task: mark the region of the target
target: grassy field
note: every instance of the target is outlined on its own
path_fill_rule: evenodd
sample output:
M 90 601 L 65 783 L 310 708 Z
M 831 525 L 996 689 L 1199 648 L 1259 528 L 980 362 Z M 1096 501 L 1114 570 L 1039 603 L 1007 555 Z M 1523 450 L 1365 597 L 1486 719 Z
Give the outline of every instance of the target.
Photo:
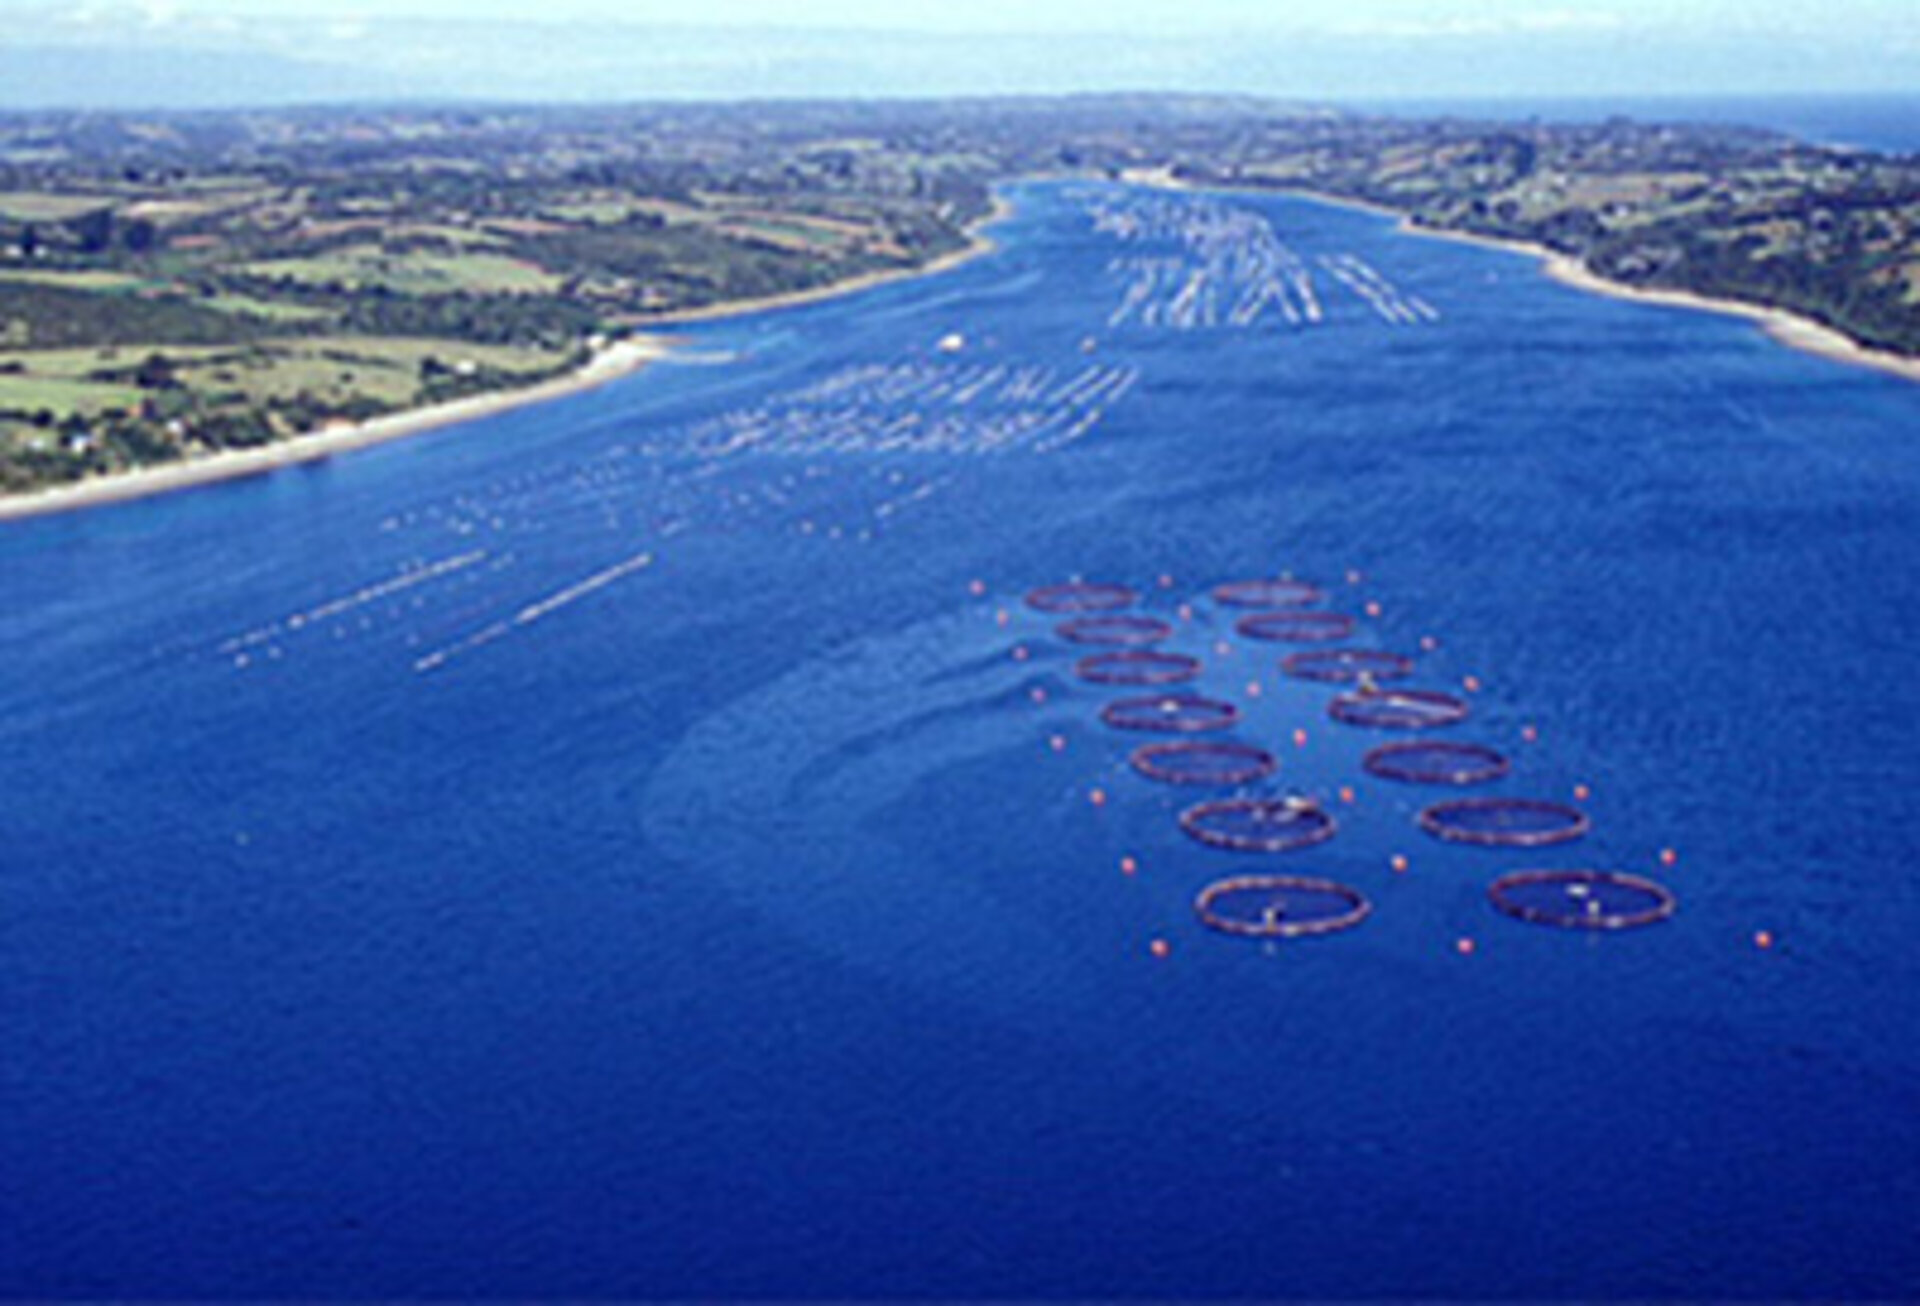
M 0 281 L 22 284 L 44 285 L 84 291 L 94 291 L 110 293 L 129 292 L 152 283 L 135 274 L 108 270 L 89 270 L 67 271 L 28 269 L 0 269 Z
M 108 207 L 115 201 L 110 197 L 24 192 L 0 192 L 0 220 L 23 222 L 59 222 Z
M 58 418 L 94 416 L 112 409 L 134 409 L 149 394 L 128 383 L 93 379 L 96 373 L 132 369 L 152 353 L 161 353 L 173 364 L 177 381 L 188 392 L 224 402 L 288 400 L 304 394 L 337 402 L 363 396 L 395 408 L 416 403 L 422 386 L 421 365 L 430 357 L 451 368 L 466 364 L 528 378 L 564 365 L 568 357 L 561 352 L 470 345 L 456 341 L 358 337 L 323 337 L 231 347 L 133 347 L 10 352 L 0 355 L 0 363 L 24 365 L 23 374 L 0 373 L 0 408 L 28 413 L 49 410 Z
M 429 295 L 465 292 L 480 294 L 550 294 L 561 285 L 561 279 L 532 264 L 500 255 L 481 253 L 452 255 L 424 252 L 389 255 L 376 246 L 353 246 L 314 257 L 266 260 L 243 265 L 241 272 L 262 278 L 285 278 L 312 286 L 336 284 L 358 291 L 378 286 L 401 295 Z
M 131 411 L 139 406 L 143 392 L 131 385 L 92 382 L 70 378 L 29 373 L 24 375 L 0 374 L 0 409 L 26 413 L 51 412 L 57 421 L 75 415 L 91 416 L 111 409 Z
M 421 364 L 431 356 L 450 367 L 468 363 L 513 374 L 536 374 L 565 363 L 565 355 L 554 352 L 468 345 L 450 341 L 353 337 L 316 339 L 257 346 L 240 354 L 189 362 L 177 369 L 180 380 L 188 389 L 212 393 L 238 393 L 255 402 L 271 399 L 290 399 L 303 393 L 337 401 L 360 395 L 394 407 L 415 403 L 421 386 Z
M 202 306 L 238 316 L 253 317 L 276 323 L 303 323 L 323 321 L 334 316 L 328 309 L 270 300 L 229 293 L 197 300 Z

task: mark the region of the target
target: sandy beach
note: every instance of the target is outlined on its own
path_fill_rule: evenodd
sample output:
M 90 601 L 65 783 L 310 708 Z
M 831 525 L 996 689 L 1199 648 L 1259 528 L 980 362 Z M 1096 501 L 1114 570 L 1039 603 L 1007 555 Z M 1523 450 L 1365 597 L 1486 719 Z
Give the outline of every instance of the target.
M 1867 348 L 1836 330 L 1791 312 L 1733 300 L 1718 299 L 1682 291 L 1631 287 L 1596 275 L 1576 258 L 1540 244 L 1435 228 L 1415 223 L 1409 215 L 1383 205 L 1296 188 L 1232 187 L 1199 187 L 1178 179 L 1168 169 L 1128 171 L 1123 179 L 1132 183 L 1176 190 L 1271 195 L 1277 194 L 1395 219 L 1403 233 L 1538 258 L 1547 276 L 1571 288 L 1628 301 L 1738 317 L 1760 324 L 1778 343 L 1835 361 L 1874 369 L 1920 383 L 1920 359 Z
M 660 337 L 643 336 L 611 345 L 575 373 L 523 389 L 488 394 L 389 415 L 358 424 L 329 428 L 258 449 L 220 453 L 184 462 L 126 472 L 22 495 L 0 496 L 0 522 L 137 499 L 203 485 L 270 472 L 573 394 L 633 373 L 669 352 L 670 345 Z M 993 210 L 970 228 L 968 246 L 919 267 L 885 270 L 807 290 L 636 320 L 634 325 L 650 328 L 709 321 L 820 302 L 888 284 L 947 271 L 998 248 L 987 230 L 1013 213 L 1011 203 L 996 194 Z
M 524 389 L 486 394 L 384 416 L 361 423 L 331 427 L 261 448 L 217 453 L 200 458 L 107 476 L 22 495 L 0 497 L 0 521 L 29 517 L 137 499 L 216 482 L 257 475 L 404 438 L 587 390 L 637 371 L 668 351 L 664 341 L 641 338 L 612 343 L 577 371 Z
M 1414 223 L 1409 217 L 1378 206 L 1301 191 L 1299 197 L 1399 218 L 1400 229 L 1405 233 L 1529 256 L 1539 260 L 1547 276 L 1574 289 L 1627 301 L 1738 317 L 1757 323 L 1781 344 L 1837 361 L 1875 369 L 1913 381 L 1920 381 L 1920 360 L 1866 347 L 1829 327 L 1791 312 L 1733 300 L 1718 299 L 1683 291 L 1632 287 L 1610 280 L 1591 271 L 1575 257 L 1538 244 L 1433 228 Z

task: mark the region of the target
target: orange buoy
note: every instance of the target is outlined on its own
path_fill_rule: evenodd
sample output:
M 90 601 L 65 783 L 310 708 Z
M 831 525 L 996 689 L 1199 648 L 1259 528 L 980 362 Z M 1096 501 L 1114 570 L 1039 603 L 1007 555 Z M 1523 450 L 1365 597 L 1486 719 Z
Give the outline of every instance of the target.
M 1089 792 L 1089 802 L 1096 807 L 1104 807 L 1107 802 L 1107 795 L 1104 789 L 1096 787 Z
M 1263 690 L 1260 682 L 1256 681 L 1249 681 L 1246 687 L 1246 694 L 1250 697 L 1256 698 L 1261 696 Z
M 1029 691 L 1029 696 L 1032 702 L 1036 704 L 1044 704 L 1048 697 L 1047 692 L 1044 687 L 1036 686 Z
M 1662 866 L 1670 868 L 1677 864 L 1678 856 L 1677 851 L 1669 847 L 1660 851 L 1659 859 Z
M 1419 642 L 1422 650 L 1426 652 L 1432 652 L 1437 650 L 1439 646 L 1439 640 L 1432 636 L 1423 636 Z
M 1575 800 L 1583 802 L 1591 799 L 1591 788 L 1583 783 L 1574 785 L 1573 793 Z
M 1521 736 L 1524 741 L 1530 743 L 1538 742 L 1539 733 L 1536 727 L 1532 725 L 1525 725 L 1521 731 Z
M 1182 604 L 1177 609 L 1177 616 L 1183 621 L 1191 621 L 1194 616 L 1194 611 L 1190 604 Z
M 1409 860 L 1403 855 L 1396 854 L 1390 860 L 1390 867 L 1396 873 L 1405 874 L 1409 868 Z
M 1308 742 L 1308 732 L 1304 729 L 1296 729 L 1293 733 L 1293 741 L 1296 746 L 1304 748 Z
M 1342 787 L 1339 791 L 1340 800 L 1344 803 L 1351 804 L 1355 802 L 1356 798 L 1354 789 L 1350 787 Z
M 1349 585 L 1358 585 L 1362 583 L 1363 577 L 1361 572 L 1357 570 L 1348 570 L 1345 577 L 1346 581 Z
M 1753 940 L 1755 947 L 1762 950 L 1769 950 L 1774 946 L 1775 938 L 1771 931 L 1761 930 L 1754 933 Z
M 1130 856 L 1125 856 L 1120 861 L 1120 870 L 1125 875 L 1132 876 L 1137 874 L 1139 867 L 1136 859 Z
M 1019 662 L 1024 662 L 1028 660 L 1030 656 L 1029 650 L 1023 645 L 1015 645 L 1011 651 L 1011 656 L 1014 661 Z
M 1049 738 L 1049 746 L 1052 751 L 1056 753 L 1060 753 L 1065 751 L 1067 747 L 1067 741 L 1065 737 L 1057 734 Z
M 1456 941 L 1455 946 L 1457 953 L 1463 956 L 1472 955 L 1476 950 L 1477 944 L 1471 937 L 1462 937 Z
M 1376 601 L 1369 601 L 1364 608 L 1366 615 L 1371 618 L 1378 618 L 1382 615 L 1383 611 L 1382 605 Z
M 1468 693 L 1479 693 L 1482 687 L 1482 683 L 1478 677 L 1473 675 L 1466 675 L 1463 680 L 1463 686 Z
M 1010 613 L 1004 609 L 996 611 L 995 621 L 998 626 L 1005 627 L 1010 623 Z
M 1158 578 L 1158 584 L 1161 589 L 1169 589 L 1173 588 L 1175 581 L 1172 575 L 1163 573 Z
M 1167 940 L 1160 938 L 1155 938 L 1150 945 L 1150 952 L 1156 959 L 1165 959 L 1170 956 L 1171 948 Z
M 983 580 L 975 579 L 969 583 L 969 591 L 973 596 L 978 597 L 984 596 L 987 588 Z
M 1231 655 L 1231 646 L 1225 641 L 1217 641 L 1214 646 L 1214 650 L 1217 656 L 1225 657 Z

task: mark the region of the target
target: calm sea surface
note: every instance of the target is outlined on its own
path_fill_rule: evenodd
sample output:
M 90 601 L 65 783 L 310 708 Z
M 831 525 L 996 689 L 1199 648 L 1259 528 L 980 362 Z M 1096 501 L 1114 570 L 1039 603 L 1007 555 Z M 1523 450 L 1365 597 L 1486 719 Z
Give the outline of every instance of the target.
M 1920 790 L 1920 386 L 1781 349 L 1747 322 L 1588 297 L 1548 282 L 1526 258 L 1398 234 L 1387 220 L 1295 200 L 1022 187 L 999 254 L 938 278 L 693 332 L 677 361 L 598 392 L 277 476 L 0 530 L 0 1294 L 40 1296 L 769 1295 L 1908 1295 L 1920 1277 L 1920 891 L 1915 876 Z M 1023 591 L 1077 574 L 1137 584 L 1283 767 L 1268 788 L 1321 794 L 1343 823 L 1332 842 L 1279 857 L 1210 851 L 1178 831 L 1184 794 L 1135 776 L 1091 686 Z M 1279 647 L 1238 638 L 1211 585 L 1286 569 L 1325 583 L 1368 645 L 1420 654 L 1418 686 L 1483 685 L 1456 736 L 1507 750 L 1515 770 L 1491 792 L 1562 800 L 1589 786 L 1590 838 L 1529 854 L 1439 844 L 1412 823 L 1433 792 L 1367 779 L 1363 735 L 1326 719 L 1328 690 L 1278 675 Z M 1337 877 L 1373 899 L 1374 917 L 1352 933 L 1267 948 L 1201 930 L 1189 904 L 1216 877 L 1264 868 Z M 1682 904 L 1668 925 L 1598 938 L 1497 916 L 1484 890 L 1504 870 L 1591 865 L 1659 875 Z
M 1477 119 L 1508 120 L 1536 118 L 1544 122 L 1593 122 L 1621 115 L 1643 121 L 1728 124 L 1772 129 L 1815 144 L 1866 149 L 1891 154 L 1920 154 L 1920 96 L 1908 94 L 1846 95 L 1810 95 L 1788 96 L 1706 96 L 1447 99 L 1385 101 L 1369 106 L 1377 112 L 1410 116 L 1454 116 Z

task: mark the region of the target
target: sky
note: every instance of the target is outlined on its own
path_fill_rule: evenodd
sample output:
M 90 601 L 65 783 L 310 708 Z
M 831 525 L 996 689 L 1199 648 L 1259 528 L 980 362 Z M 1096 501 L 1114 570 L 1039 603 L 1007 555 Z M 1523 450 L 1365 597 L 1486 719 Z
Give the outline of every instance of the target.
M 608 0 L 0 0 L 0 104 L 160 102 L 203 103 L 321 100 L 359 96 L 559 100 L 1071 92 L 1109 90 L 1233 91 L 1297 100 L 1362 103 L 1404 98 L 1920 92 L 1920 0 L 1264 0 Z

